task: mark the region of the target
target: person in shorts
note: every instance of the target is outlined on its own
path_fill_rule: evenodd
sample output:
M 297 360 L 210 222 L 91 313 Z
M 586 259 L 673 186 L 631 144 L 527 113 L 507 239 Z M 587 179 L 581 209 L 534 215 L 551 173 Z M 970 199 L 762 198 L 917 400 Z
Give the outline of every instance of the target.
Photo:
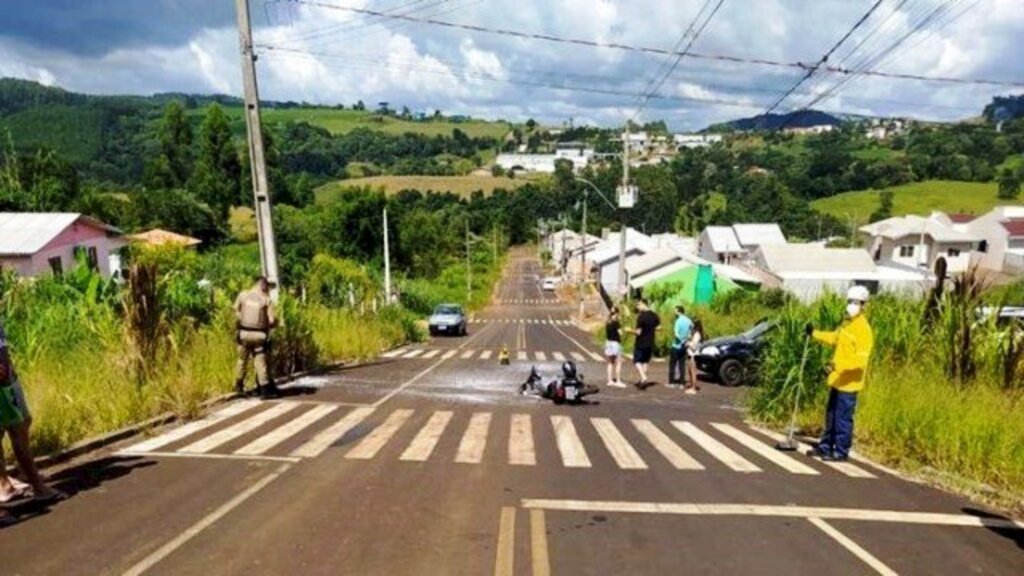
M 608 386 L 624 388 L 626 386 L 621 381 L 621 327 L 617 308 L 612 307 L 605 325 L 605 344 L 604 353 L 606 358 L 607 366 Z
M 0 465 L 0 501 L 6 502 L 31 497 L 34 501 L 47 503 L 62 499 L 64 494 L 48 486 L 43 480 L 36 465 L 30 448 L 29 429 L 32 419 L 23 389 L 15 371 L 9 352 L 7 337 L 2 324 L 0 324 L 0 386 L 3 397 L 0 401 L 4 402 L 4 417 L 0 434 L 0 464 L 4 461 L 2 442 L 2 434 L 8 435 L 20 470 L 28 484 L 23 483 L 7 475 L 5 466 Z M 9 517 L 0 516 L 0 523 L 10 522 Z
M 651 311 L 646 300 L 640 299 L 637 305 L 637 316 L 635 332 L 636 336 L 634 346 L 633 363 L 639 375 L 639 379 L 635 386 L 639 389 L 643 390 L 647 388 L 649 383 L 647 370 L 653 356 L 656 332 L 660 326 L 660 319 L 657 314 Z

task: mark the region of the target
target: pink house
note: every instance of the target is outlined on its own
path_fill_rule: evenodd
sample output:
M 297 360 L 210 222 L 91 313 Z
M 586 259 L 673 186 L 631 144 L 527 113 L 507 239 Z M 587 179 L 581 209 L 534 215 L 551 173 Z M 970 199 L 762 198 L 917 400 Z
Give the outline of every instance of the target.
M 120 249 L 126 245 L 120 230 L 87 216 L 76 213 L 16 213 L 0 212 L 0 268 L 13 270 L 22 277 L 34 277 L 48 273 L 61 274 L 72 269 L 79 254 L 106 278 L 120 269 Z

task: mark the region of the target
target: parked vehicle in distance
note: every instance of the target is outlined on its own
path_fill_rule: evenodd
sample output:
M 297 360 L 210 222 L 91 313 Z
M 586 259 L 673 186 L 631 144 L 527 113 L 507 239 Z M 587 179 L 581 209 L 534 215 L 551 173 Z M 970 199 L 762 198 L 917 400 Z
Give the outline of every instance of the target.
M 555 291 L 559 283 L 559 279 L 554 277 L 548 277 L 543 279 L 541 287 L 543 291 Z
M 465 336 L 467 333 L 467 325 L 468 321 L 462 306 L 455 304 L 440 304 L 434 310 L 428 321 L 429 332 L 433 336 L 440 334 L 444 334 Z
M 698 350 L 695 359 L 699 371 L 716 376 L 718 381 L 725 386 L 734 387 L 751 381 L 756 374 L 766 337 L 776 326 L 775 322 L 761 321 L 748 330 L 738 335 L 716 338 L 704 342 Z

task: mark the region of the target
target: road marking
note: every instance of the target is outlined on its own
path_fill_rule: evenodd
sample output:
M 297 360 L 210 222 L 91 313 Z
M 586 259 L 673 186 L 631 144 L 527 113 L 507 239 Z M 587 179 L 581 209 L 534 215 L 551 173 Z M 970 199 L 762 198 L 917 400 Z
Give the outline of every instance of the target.
M 672 425 L 714 457 L 734 471 L 748 473 L 761 472 L 760 468 L 693 425 L 689 422 L 672 421 Z
M 523 351 L 519 351 L 518 353 L 517 351 L 517 359 L 520 361 L 524 361 L 528 360 L 527 352 Z
M 536 456 L 532 428 L 532 421 L 530 416 L 526 414 L 513 414 L 511 418 L 510 432 L 508 450 L 509 464 L 516 465 L 532 466 L 536 465 Z
M 516 508 L 512 507 L 503 507 L 501 511 L 494 572 L 495 576 L 512 576 L 514 564 L 514 546 L 515 524 Z
M 582 362 L 585 361 L 585 357 L 581 354 L 577 352 L 571 352 L 570 355 L 574 360 L 578 362 Z
M 371 407 L 362 407 L 354 410 L 345 415 L 342 419 L 330 427 L 322 431 L 309 441 L 293 450 L 291 456 L 310 458 L 318 456 L 330 446 L 342 438 L 376 410 Z
M 609 418 L 591 418 L 591 422 L 614 460 L 620 469 L 639 470 L 647 469 L 647 465 Z
M 449 350 L 449 351 L 445 353 L 441 358 L 446 360 L 451 358 L 455 356 L 457 352 L 457 350 Z
M 542 361 L 542 362 L 547 360 L 546 354 L 545 353 L 541 351 L 537 351 L 535 354 L 537 358 L 538 361 Z
M 532 564 L 532 576 L 550 576 L 551 572 L 548 548 L 545 513 L 543 509 L 531 509 L 530 514 L 531 548 Z
M 897 573 L 844 534 L 820 518 L 810 517 L 808 521 L 860 559 L 877 573 L 886 576 L 897 576 Z
M 487 360 L 491 358 L 492 352 L 491 350 L 484 350 L 480 355 L 479 359 L 483 360 Z
M 593 360 L 601 362 L 606 360 L 606 359 L 599 354 L 589 351 L 587 353 Z
M 384 353 L 381 356 L 385 358 L 394 358 L 402 354 L 406 351 L 401 349 L 392 350 Z
M 251 399 L 231 403 L 219 410 L 201 419 L 184 424 L 165 433 L 127 448 L 125 452 L 139 453 L 153 451 L 187 437 L 260 405 L 260 401 Z
M 260 455 L 265 453 L 287 439 L 298 433 L 336 410 L 338 406 L 324 405 L 317 405 L 306 413 L 245 446 L 236 450 L 234 454 L 247 455 Z
M 556 442 L 565 467 L 578 468 L 591 468 L 592 464 L 569 416 L 554 415 L 550 417 L 556 438 Z
M 427 352 L 421 357 L 424 359 L 431 359 L 435 357 L 440 353 L 440 349 L 435 349 Z
M 258 461 L 279 462 L 296 463 L 301 461 L 301 458 L 286 456 L 246 455 L 207 453 L 187 453 L 154 451 L 142 452 L 133 452 L 126 450 L 114 453 L 120 456 L 142 456 L 154 458 L 175 458 L 223 460 Z
M 787 505 L 763 505 L 719 503 L 634 502 L 539 499 L 522 499 L 522 508 L 539 508 L 555 511 L 658 514 L 675 515 L 746 516 L 858 521 L 940 526 L 979 527 L 1024 530 L 1024 521 L 1016 521 L 1005 518 L 964 514 L 913 512 L 867 509 L 793 506 Z
M 562 353 L 558 352 L 554 352 L 553 351 L 552 356 L 555 361 L 564 362 L 566 359 L 564 355 Z
M 205 453 L 252 431 L 270 421 L 291 411 L 301 405 L 296 402 L 285 401 L 276 404 L 272 407 L 231 426 L 177 450 L 184 453 Z
M 468 359 L 472 357 L 476 352 L 475 350 L 467 350 L 459 357 L 462 359 Z
M 419 432 L 399 458 L 404 461 L 426 461 L 430 456 L 453 416 L 453 411 L 437 411 L 431 417 L 426 424 Z
M 870 479 L 877 479 L 876 475 L 850 462 L 823 462 L 819 460 L 820 463 L 833 469 L 845 475 L 853 478 Z M 758 427 L 754 427 L 754 430 L 776 441 L 781 441 L 786 439 L 786 435 Z
M 407 353 L 401 357 L 404 359 L 407 359 L 414 358 L 418 356 L 423 353 L 423 349 L 418 349 Z
M 671 438 L 648 420 L 640 419 L 635 419 L 631 421 L 635 428 L 643 435 L 657 451 L 661 454 L 678 470 L 703 470 L 706 468 L 670 439 Z
M 290 464 L 284 464 L 227 502 L 171 540 L 147 556 L 124 572 L 122 576 L 140 576 L 177 550 L 204 530 L 228 514 L 282 475 L 290 468 Z
M 376 428 L 355 447 L 345 455 L 346 459 L 372 459 L 394 435 L 415 411 L 408 409 L 400 409 L 392 413 L 381 425 Z
M 474 413 L 460 442 L 455 458 L 455 462 L 460 463 L 478 464 L 482 461 L 492 416 L 491 413 Z
M 792 473 L 806 475 L 819 475 L 818 471 L 795 459 L 773 448 L 753 437 L 730 425 L 721 423 L 711 423 L 712 427 L 725 434 L 764 458 Z

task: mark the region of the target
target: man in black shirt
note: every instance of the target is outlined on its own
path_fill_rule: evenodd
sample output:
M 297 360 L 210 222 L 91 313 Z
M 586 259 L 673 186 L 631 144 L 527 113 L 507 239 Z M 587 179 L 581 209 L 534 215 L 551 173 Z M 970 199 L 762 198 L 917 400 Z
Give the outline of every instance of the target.
M 640 378 L 636 386 L 643 391 L 648 385 L 647 369 L 653 355 L 653 350 L 655 342 L 655 334 L 660 325 L 660 319 L 657 314 L 650 310 L 647 301 L 641 298 L 637 305 L 638 316 L 636 322 L 635 338 L 633 361 Z

